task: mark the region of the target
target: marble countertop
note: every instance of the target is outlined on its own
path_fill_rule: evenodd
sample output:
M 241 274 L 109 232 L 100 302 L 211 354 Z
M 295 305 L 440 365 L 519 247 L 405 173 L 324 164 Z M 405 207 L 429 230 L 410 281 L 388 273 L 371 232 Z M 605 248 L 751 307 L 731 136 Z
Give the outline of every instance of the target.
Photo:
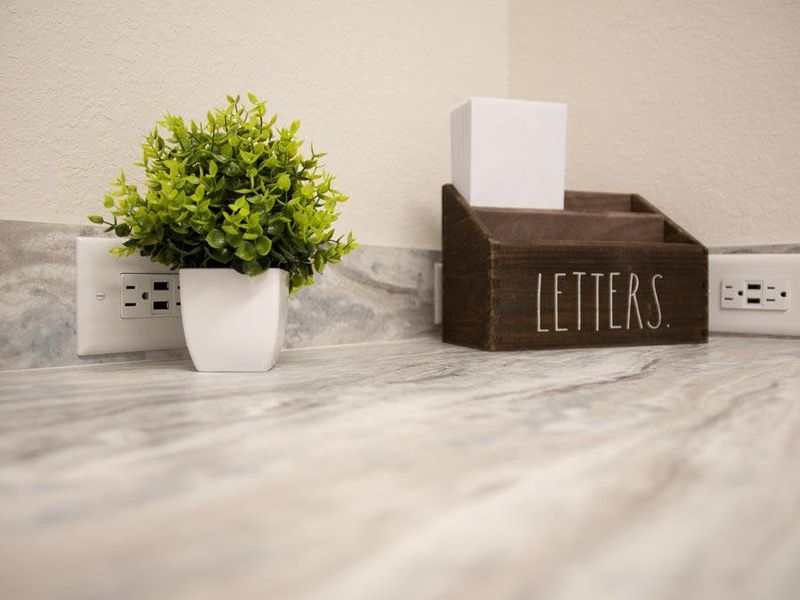
M 268 374 L 199 374 L 187 362 L 129 363 L 0 373 L 0 597 L 16 599 L 273 598 L 411 599 L 429 598 L 668 599 L 796 598 L 800 596 L 800 340 L 714 337 L 708 345 L 489 354 L 443 344 L 435 339 L 286 351 L 277 367 Z

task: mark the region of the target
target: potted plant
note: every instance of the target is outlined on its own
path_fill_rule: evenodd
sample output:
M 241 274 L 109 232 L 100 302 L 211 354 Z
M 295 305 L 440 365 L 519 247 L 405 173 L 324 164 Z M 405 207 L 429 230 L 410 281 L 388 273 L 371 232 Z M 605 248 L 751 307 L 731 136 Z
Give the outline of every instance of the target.
M 335 263 L 357 246 L 352 234 L 335 238 L 336 205 L 348 198 L 332 187 L 334 177 L 323 170 L 319 160 L 323 155 L 311 148 L 309 157 L 299 153 L 303 142 L 296 137 L 299 120 L 284 128 L 276 127 L 276 116 L 267 116 L 265 102 L 248 93 L 249 104 L 228 95 L 226 107 L 209 111 L 205 123 L 168 115 L 145 137 L 141 166 L 144 170 L 144 194 L 121 173 L 104 199 L 104 206 L 112 212 L 109 221 L 99 214 L 88 217 L 93 223 L 102 224 L 126 241 L 111 251 L 121 256 L 138 253 L 179 271 L 183 326 L 187 345 L 195 367 L 201 371 L 265 371 L 272 367 L 282 346 L 288 293 L 313 282 L 314 273 L 321 273 L 327 263 Z

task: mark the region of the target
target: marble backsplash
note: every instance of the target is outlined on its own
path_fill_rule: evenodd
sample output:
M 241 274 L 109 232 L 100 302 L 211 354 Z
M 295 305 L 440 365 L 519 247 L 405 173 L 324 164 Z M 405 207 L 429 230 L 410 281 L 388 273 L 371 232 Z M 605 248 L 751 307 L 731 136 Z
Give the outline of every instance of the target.
M 185 349 L 80 357 L 75 354 L 74 246 L 76 237 L 103 235 L 101 227 L 0 220 L 0 370 L 20 369 L 106 362 L 187 357 Z M 300 290 L 290 298 L 286 345 L 290 347 L 318 346 L 414 337 L 433 330 L 433 265 L 440 257 L 439 251 L 373 246 L 363 246 L 347 257 L 343 263 L 330 266 L 314 285 Z
M 75 352 L 74 246 L 76 236 L 104 236 L 101 227 L 0 220 L 0 370 L 187 357 L 186 349 L 78 357 Z M 343 263 L 329 267 L 313 286 L 302 289 L 290 298 L 286 345 L 291 348 L 411 338 L 433 330 L 433 263 L 440 260 L 440 251 L 366 246 L 348 256 Z M 711 248 L 711 253 L 800 253 L 800 243 L 783 245 Z
M 773 254 L 780 253 L 795 254 L 800 253 L 800 243 L 789 243 L 785 244 L 760 245 L 744 246 L 710 247 L 709 252 L 713 254 Z

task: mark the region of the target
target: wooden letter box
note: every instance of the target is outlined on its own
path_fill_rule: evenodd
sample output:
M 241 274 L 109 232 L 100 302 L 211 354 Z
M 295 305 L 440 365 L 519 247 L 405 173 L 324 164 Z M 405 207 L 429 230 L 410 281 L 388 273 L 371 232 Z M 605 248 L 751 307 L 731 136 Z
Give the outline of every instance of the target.
M 565 210 L 486 208 L 470 206 L 451 184 L 443 186 L 443 341 L 488 350 L 504 350 L 707 342 L 708 332 L 708 249 L 637 194 L 565 192 Z

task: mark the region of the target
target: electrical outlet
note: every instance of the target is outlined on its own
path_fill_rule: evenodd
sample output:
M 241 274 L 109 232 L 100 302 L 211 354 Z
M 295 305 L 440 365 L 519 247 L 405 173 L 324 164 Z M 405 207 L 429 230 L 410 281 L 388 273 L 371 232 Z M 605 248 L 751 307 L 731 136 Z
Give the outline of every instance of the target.
M 800 335 L 800 302 L 792 300 L 792 290 L 800 290 L 800 254 L 711 254 L 709 258 L 709 323 L 711 332 L 721 332 L 784 335 Z
M 120 277 L 120 315 L 122 319 L 129 318 L 170 317 L 180 316 L 180 287 L 178 275 L 172 274 L 156 274 L 122 273 Z
M 77 355 L 88 355 L 185 347 L 180 312 L 180 291 L 178 274 L 141 256 L 121 257 L 110 254 L 109 249 L 119 245 L 119 240 L 112 238 L 76 238 L 76 327 Z
M 789 307 L 789 296 L 790 280 L 786 278 L 749 278 L 745 279 L 737 278 L 722 278 L 720 289 L 720 307 L 724 309 L 763 310 L 786 311 Z

